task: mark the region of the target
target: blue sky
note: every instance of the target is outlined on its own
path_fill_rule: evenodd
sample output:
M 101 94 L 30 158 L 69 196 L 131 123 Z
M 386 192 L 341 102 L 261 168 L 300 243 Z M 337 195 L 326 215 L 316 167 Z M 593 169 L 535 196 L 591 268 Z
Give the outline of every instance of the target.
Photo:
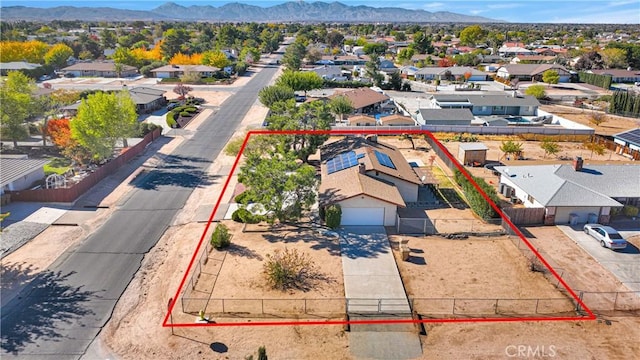
M 640 0 L 493 0 L 485 1 L 451 0 L 429 1 L 403 0 L 343 0 L 339 2 L 350 5 L 365 5 L 375 7 L 397 7 L 411 9 L 420 9 L 432 12 L 441 11 L 448 11 L 468 15 L 477 15 L 510 22 L 541 23 L 605 23 L 640 24 Z M 18 5 L 40 7 L 69 6 L 86 6 L 91 7 L 104 6 L 140 10 L 147 10 L 152 9 L 166 2 L 162 0 L 135 0 L 129 1 L 107 0 L 1 0 L 0 5 L 5 6 Z M 262 0 L 211 1 L 203 0 L 172 1 L 183 6 L 196 5 L 211 5 L 217 7 L 229 2 L 237 2 L 265 7 L 271 6 L 286 1 Z

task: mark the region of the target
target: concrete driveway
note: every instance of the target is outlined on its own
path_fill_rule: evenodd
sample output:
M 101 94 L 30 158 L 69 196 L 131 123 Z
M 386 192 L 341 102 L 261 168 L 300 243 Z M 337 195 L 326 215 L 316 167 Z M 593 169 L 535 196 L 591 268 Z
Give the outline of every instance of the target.
M 610 271 L 614 276 L 632 291 L 640 291 L 640 250 L 633 245 L 629 244 L 626 249 L 613 251 L 607 248 L 602 247 L 598 241 L 589 235 L 585 234 L 581 225 L 567 226 L 569 225 L 558 225 L 558 228 L 566 235 L 574 241 L 606 269 Z M 640 234 L 640 229 L 636 230 L 619 231 L 621 235 L 626 238 Z

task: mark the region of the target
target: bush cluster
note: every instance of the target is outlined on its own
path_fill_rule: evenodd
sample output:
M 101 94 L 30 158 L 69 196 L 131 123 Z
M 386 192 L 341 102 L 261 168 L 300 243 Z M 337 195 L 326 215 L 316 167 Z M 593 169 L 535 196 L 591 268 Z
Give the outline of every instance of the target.
M 294 289 L 304 289 L 308 287 L 308 282 L 317 276 L 317 270 L 315 264 L 306 253 L 299 252 L 295 249 L 291 250 L 285 248 L 284 252 L 277 250 L 272 254 L 268 254 L 264 265 L 263 272 L 266 278 L 267 282 L 272 288 L 281 290 Z
M 223 224 L 219 224 L 214 231 L 211 236 L 211 244 L 214 248 L 219 249 L 225 248 L 231 245 L 231 235 L 227 226 Z
M 325 215 L 324 213 L 325 221 L 326 225 L 331 229 L 335 229 L 339 227 L 341 222 L 341 209 L 340 205 L 336 204 L 332 204 L 325 209 Z
M 454 174 L 454 178 L 457 184 L 461 186 L 472 210 L 479 216 L 484 219 L 488 219 L 497 217 L 497 214 L 490 204 L 474 186 L 459 170 L 456 170 Z M 488 184 L 482 178 L 471 176 L 476 183 L 483 191 L 496 205 L 499 201 L 495 188 Z
M 233 212 L 232 216 L 232 220 L 241 223 L 251 224 L 255 224 L 261 222 L 265 217 L 258 215 L 252 213 L 248 210 L 244 208 L 240 208 Z

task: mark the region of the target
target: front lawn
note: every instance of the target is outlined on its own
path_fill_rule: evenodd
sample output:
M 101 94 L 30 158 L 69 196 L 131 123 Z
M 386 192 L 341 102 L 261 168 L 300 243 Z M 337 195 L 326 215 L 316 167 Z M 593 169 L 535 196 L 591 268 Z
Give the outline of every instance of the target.
M 46 176 L 53 174 L 57 174 L 61 175 L 65 173 L 71 169 L 71 160 L 64 158 L 53 158 L 50 162 L 44 165 L 44 171 Z

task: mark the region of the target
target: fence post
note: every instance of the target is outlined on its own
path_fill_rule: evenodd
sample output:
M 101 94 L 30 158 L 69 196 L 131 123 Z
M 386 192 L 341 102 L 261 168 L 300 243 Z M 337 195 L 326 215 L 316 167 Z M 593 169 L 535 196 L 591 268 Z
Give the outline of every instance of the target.
M 582 310 L 580 304 L 580 302 L 577 302 L 576 307 L 576 311 L 580 312 Z M 581 291 L 579 293 L 579 297 L 580 301 L 584 302 L 583 297 L 583 293 L 585 292 Z
M 454 315 L 456 314 L 455 309 L 455 305 L 456 301 L 455 297 L 453 300 L 452 313 Z
M 264 299 L 261 299 L 261 314 L 264 315 Z
M 536 299 L 535 314 L 538 314 L 538 308 L 540 299 Z
M 222 312 L 224 315 L 225 311 L 225 307 L 224 303 L 225 299 L 224 298 L 220 300 L 222 300 Z
M 498 307 L 499 299 L 496 299 L 496 301 L 494 305 L 494 314 L 498 314 Z
M 617 301 L 619 293 L 617 290 L 615 293 L 615 297 L 613 306 L 613 310 L 616 311 L 617 309 Z
M 307 300 L 305 297 L 304 302 L 304 306 L 303 304 L 304 308 L 304 314 L 307 314 Z
M 382 299 L 378 299 L 378 313 L 381 313 L 382 311 L 381 306 L 382 308 Z

